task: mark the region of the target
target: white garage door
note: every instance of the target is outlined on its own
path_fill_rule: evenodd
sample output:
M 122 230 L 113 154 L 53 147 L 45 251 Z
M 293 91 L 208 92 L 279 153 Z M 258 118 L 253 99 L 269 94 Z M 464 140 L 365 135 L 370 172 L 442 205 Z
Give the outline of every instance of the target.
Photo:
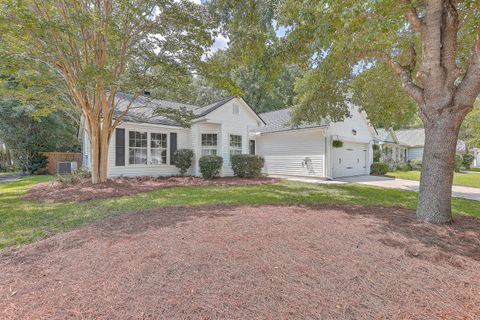
M 368 144 L 357 143 L 349 142 L 344 142 L 342 148 L 332 148 L 333 152 L 333 178 L 367 174 L 367 158 Z
M 319 131 L 308 132 L 296 131 L 289 131 L 291 132 L 263 135 L 257 138 L 258 154 L 264 157 L 265 160 L 264 173 L 272 175 L 307 176 L 316 177 L 324 177 L 325 141 L 324 135 Z

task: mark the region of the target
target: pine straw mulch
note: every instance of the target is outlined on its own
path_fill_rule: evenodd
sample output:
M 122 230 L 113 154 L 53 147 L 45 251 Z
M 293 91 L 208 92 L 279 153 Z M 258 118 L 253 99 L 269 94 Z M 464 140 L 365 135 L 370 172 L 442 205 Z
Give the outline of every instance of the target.
M 110 218 L 71 232 L 58 235 L 25 247 L 19 251 L 0 254 L 0 319 L 7 319 L 477 319 L 480 312 L 480 219 L 459 216 L 453 225 L 439 226 L 416 222 L 413 211 L 397 208 L 345 206 L 203 206 L 199 207 L 167 207 Z
M 183 186 L 208 186 L 212 185 L 219 186 L 259 185 L 276 183 L 279 180 L 267 177 L 249 178 L 243 178 L 229 177 L 210 179 L 188 176 L 190 177 L 146 177 L 132 178 L 122 177 L 111 179 L 106 183 L 96 184 L 92 184 L 90 179 L 81 179 L 81 181 L 73 184 L 67 184 L 56 181 L 41 183 L 34 186 L 28 191 L 24 199 L 40 202 L 79 202 L 91 200 L 132 195 L 143 192 L 151 191 L 159 189 Z

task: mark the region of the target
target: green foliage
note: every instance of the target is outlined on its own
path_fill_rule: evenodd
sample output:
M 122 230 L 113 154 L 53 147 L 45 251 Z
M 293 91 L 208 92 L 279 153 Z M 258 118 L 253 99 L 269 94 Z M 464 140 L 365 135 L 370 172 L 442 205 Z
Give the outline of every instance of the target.
M 463 154 L 463 158 L 462 165 L 465 169 L 470 169 L 471 166 L 475 158 L 475 156 L 471 154 Z
M 378 144 L 374 144 L 372 145 L 373 153 L 373 162 L 380 162 L 382 152 L 381 154 L 381 151 L 380 146 Z
M 36 152 L 29 154 L 24 154 L 20 155 L 20 158 L 21 170 L 23 173 L 32 174 L 41 174 L 45 173 L 44 171 L 48 163 L 48 158 L 44 155 L 40 153 Z
M 7 172 L 14 171 L 14 167 L 11 158 L 10 151 L 0 149 L 0 172 Z
M 396 170 L 404 172 L 411 171 L 412 169 L 411 165 L 407 163 L 403 163 L 399 164 L 396 168 Z
M 37 154 L 43 152 L 78 152 L 80 149 L 79 141 L 77 137 L 78 125 L 75 118 L 62 111 L 54 112 L 46 116 L 40 117 L 36 114 L 36 109 L 31 106 L 26 106 L 15 100 L 9 99 L 0 99 L 0 139 L 5 143 L 7 148 L 12 153 L 14 164 L 23 171 L 33 173 L 39 169 L 35 168 L 39 165 L 31 162 L 38 158 Z
M 191 167 L 194 155 L 193 150 L 187 149 L 179 149 L 175 151 L 174 156 L 174 163 L 176 167 L 180 169 L 180 175 L 184 176 L 189 168 Z
M 455 158 L 454 171 L 456 172 L 460 172 L 461 169 L 463 164 L 463 158 L 461 154 L 455 154 Z
M 243 178 L 251 178 L 260 176 L 262 169 L 264 165 L 264 158 L 260 156 L 256 155 L 244 154 L 238 155 L 231 155 L 231 165 L 235 176 Z
M 200 171 L 203 177 L 209 179 L 217 177 L 219 174 L 223 164 L 223 158 L 219 156 L 213 155 L 206 155 L 208 156 L 203 156 L 199 159 L 199 163 Z
M 463 123 L 460 131 L 459 138 L 465 142 L 467 148 L 472 149 L 470 148 L 480 147 L 480 102 L 477 101 L 474 108 L 472 112 L 467 115 Z
M 420 160 L 411 160 L 410 162 L 409 160 L 410 167 L 411 165 L 412 170 L 420 171 L 422 167 L 422 161 Z
M 370 169 L 371 174 L 374 175 L 385 175 L 389 170 L 389 165 L 386 163 L 372 163 Z
M 343 141 L 339 140 L 333 140 L 332 142 L 332 146 L 335 148 L 339 148 L 343 147 Z
M 49 106 L 49 112 L 63 104 L 83 108 L 79 92 L 88 92 L 93 94 L 121 91 L 137 94 L 155 87 L 163 97 L 178 96 L 190 81 L 193 72 L 197 73 L 203 64 L 202 57 L 213 43 L 211 31 L 214 27 L 213 20 L 205 7 L 190 1 L 162 0 L 102 0 L 98 1 L 88 0 L 81 3 L 73 3 L 63 0 L 44 0 L 39 7 L 34 0 L 6 0 L 1 3 L 0 18 L 0 72 L 8 76 L 1 82 L 12 83 L 16 90 L 6 93 L 26 103 Z M 90 98 L 89 107 L 98 108 L 98 98 Z

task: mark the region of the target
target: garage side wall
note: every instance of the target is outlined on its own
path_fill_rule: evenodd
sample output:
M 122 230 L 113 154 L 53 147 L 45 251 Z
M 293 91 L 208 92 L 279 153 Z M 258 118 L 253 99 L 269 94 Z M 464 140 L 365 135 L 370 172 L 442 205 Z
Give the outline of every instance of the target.
M 302 176 L 307 176 L 325 178 L 325 136 L 320 128 L 313 130 L 295 130 L 283 132 L 263 134 L 256 139 L 257 149 L 257 154 L 264 156 L 265 162 L 264 173 L 271 175 Z

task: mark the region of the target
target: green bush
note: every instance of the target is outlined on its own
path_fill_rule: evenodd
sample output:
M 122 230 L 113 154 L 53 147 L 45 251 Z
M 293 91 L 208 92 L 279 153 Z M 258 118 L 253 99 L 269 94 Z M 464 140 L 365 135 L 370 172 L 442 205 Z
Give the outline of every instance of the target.
M 454 169 L 455 172 L 460 172 L 460 171 L 462 167 L 463 162 L 463 158 L 461 154 L 455 154 L 455 158 Z
M 397 166 L 396 170 L 405 172 L 407 171 L 411 171 L 412 169 L 412 167 L 407 163 L 402 163 Z
M 332 142 L 332 146 L 335 148 L 339 148 L 343 147 L 343 141 L 339 140 L 333 140 Z
M 411 170 L 415 170 L 417 171 L 421 170 L 422 166 L 422 161 L 420 160 L 411 160 L 409 163 L 411 168 L 413 169 Z
M 471 154 L 464 154 L 462 164 L 465 169 L 470 169 L 471 166 L 473 162 L 475 157 Z
M 31 156 L 20 157 L 22 161 L 20 162 L 23 164 L 21 169 L 23 173 L 32 174 L 40 174 L 45 172 L 46 167 L 48 163 L 48 158 L 44 155 L 40 153 L 35 152 L 30 155 Z
M 380 162 L 381 156 L 381 150 L 379 145 L 375 144 L 372 145 L 373 153 L 373 162 L 375 163 Z
M 179 149 L 175 151 L 174 156 L 174 164 L 180 171 L 180 176 L 184 176 L 188 169 L 191 167 L 193 158 L 194 155 L 193 150 L 187 149 Z
M 264 158 L 260 156 L 256 155 L 244 154 L 239 155 L 231 155 L 231 165 L 235 176 L 243 178 L 244 177 L 248 178 L 257 177 L 261 174 L 261 171 L 264 165 Z
M 203 156 L 199 159 L 199 163 L 200 171 L 203 177 L 209 179 L 218 176 L 223 163 L 223 158 L 219 156 L 213 155 L 209 155 L 207 156 Z
M 387 163 L 383 163 L 379 162 L 377 163 L 372 163 L 371 166 L 371 174 L 374 175 L 382 175 L 386 174 L 389 170 L 389 166 Z

